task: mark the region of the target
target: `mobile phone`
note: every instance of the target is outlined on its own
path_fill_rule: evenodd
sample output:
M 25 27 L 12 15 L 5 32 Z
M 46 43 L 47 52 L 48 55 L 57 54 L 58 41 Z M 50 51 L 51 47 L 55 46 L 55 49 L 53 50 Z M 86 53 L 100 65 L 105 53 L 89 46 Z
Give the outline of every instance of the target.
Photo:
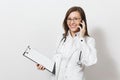
M 81 24 L 78 25 L 82 28 L 83 28 L 82 24 Z M 81 20 L 81 23 L 84 21 L 82 20 Z
M 83 28 L 82 24 L 78 25 L 82 28 Z
M 82 24 L 79 24 L 78 30 L 80 31 L 81 27 L 82 29 Z

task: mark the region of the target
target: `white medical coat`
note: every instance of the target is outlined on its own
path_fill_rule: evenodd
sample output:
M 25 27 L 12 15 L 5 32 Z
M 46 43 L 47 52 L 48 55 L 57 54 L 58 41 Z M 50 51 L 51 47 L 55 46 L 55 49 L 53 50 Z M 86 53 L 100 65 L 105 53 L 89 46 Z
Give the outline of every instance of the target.
M 97 57 L 96 53 L 95 42 L 94 38 L 90 37 L 86 37 L 82 38 L 79 37 L 79 33 L 76 33 L 76 36 L 74 38 L 69 34 L 71 33 L 69 33 L 65 42 L 63 41 L 65 40 L 62 41 L 58 47 L 57 51 L 55 52 L 58 53 L 54 56 L 53 60 L 56 62 L 55 75 L 52 75 L 52 80 L 85 80 L 84 73 L 84 68 L 85 66 L 89 66 L 95 64 L 97 61 Z M 78 63 L 79 62 L 82 64 L 78 65 Z M 80 55 L 81 52 L 81 57 Z

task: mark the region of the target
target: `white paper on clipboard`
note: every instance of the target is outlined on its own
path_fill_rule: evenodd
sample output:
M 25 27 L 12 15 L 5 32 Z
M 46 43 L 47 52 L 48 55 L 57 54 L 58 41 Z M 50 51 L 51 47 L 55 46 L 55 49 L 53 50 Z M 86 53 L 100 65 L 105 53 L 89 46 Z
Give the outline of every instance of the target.
M 46 56 L 39 52 L 29 46 L 28 46 L 26 50 L 23 54 L 23 56 L 24 56 L 36 63 L 39 64 L 43 65 L 45 68 L 46 69 L 51 72 L 53 72 L 53 70 L 55 66 L 55 62 L 50 59 Z

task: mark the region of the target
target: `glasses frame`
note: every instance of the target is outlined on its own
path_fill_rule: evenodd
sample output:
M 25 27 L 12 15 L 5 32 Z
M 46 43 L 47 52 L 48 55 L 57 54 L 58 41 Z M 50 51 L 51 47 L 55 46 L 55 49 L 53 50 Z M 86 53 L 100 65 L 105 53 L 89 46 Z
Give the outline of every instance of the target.
M 70 19 L 72 18 L 67 18 L 67 22 L 72 22 L 70 21 L 76 22 L 82 18 L 76 18 Z

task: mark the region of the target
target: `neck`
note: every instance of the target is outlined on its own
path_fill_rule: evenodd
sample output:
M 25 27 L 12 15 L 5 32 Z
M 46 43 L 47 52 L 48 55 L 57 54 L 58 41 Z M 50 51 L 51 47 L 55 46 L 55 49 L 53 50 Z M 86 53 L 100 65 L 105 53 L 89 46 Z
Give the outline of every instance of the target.
M 74 31 L 70 31 L 71 36 L 74 37 L 75 37 L 75 33 L 79 32 L 81 30 L 79 29 L 75 31 L 73 32 Z
M 72 32 L 70 31 L 71 36 L 74 37 L 75 37 L 75 32 Z

